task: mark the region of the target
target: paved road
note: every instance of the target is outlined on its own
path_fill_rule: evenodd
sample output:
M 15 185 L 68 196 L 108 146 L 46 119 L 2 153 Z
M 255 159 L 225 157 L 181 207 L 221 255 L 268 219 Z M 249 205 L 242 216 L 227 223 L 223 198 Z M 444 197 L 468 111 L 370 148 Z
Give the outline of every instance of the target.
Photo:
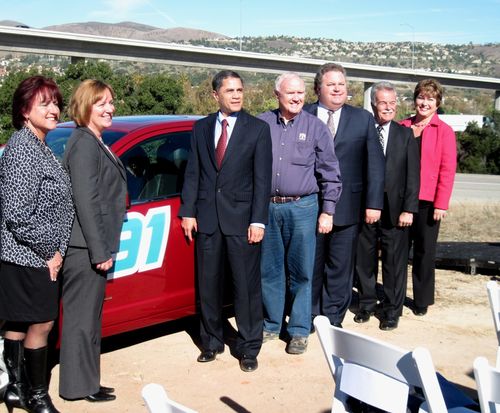
M 457 201 L 500 202 L 500 175 L 461 174 L 457 174 L 452 195 L 452 202 Z

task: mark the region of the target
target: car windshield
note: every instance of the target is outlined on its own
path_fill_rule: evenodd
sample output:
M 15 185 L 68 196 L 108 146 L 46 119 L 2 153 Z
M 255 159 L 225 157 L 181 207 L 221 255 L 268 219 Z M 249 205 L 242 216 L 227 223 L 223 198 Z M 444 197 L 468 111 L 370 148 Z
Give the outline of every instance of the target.
M 74 128 L 56 128 L 48 133 L 46 139 L 46 143 L 51 149 L 59 160 L 63 160 L 62 159 L 67 141 L 74 130 Z M 105 130 L 102 135 L 104 143 L 109 146 L 110 146 L 120 138 L 125 135 L 125 132 Z

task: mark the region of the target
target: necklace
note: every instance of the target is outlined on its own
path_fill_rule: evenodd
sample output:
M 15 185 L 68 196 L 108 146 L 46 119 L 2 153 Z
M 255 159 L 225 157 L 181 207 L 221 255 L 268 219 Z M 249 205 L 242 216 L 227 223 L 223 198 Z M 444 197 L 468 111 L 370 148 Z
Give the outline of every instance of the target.
M 427 126 L 430 123 L 431 119 L 426 119 L 422 121 L 417 123 L 414 123 L 412 126 L 420 128 Z

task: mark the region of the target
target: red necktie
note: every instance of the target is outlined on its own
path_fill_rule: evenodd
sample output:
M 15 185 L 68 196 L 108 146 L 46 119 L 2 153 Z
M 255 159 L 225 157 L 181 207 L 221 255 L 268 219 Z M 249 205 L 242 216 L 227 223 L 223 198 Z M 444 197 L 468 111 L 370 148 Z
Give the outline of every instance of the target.
M 217 164 L 219 169 L 220 169 L 227 145 L 227 126 L 228 122 L 225 118 L 222 122 L 222 129 L 220 137 L 218 141 L 215 153 L 216 159 Z

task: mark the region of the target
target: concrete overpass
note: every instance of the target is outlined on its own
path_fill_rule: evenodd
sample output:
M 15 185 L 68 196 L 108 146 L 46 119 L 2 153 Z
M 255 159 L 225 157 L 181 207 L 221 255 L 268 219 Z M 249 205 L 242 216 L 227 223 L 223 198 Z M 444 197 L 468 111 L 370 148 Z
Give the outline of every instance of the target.
M 88 58 L 146 62 L 242 70 L 269 73 L 281 73 L 285 71 L 295 71 L 306 77 L 313 77 L 319 66 L 328 60 L 323 60 L 228 50 L 212 48 L 119 38 L 115 38 L 12 27 L 0 26 L 0 50 L 14 52 L 69 56 L 74 60 Z M 397 83 L 413 83 L 425 78 L 433 77 L 446 86 L 491 90 L 495 90 L 495 109 L 500 111 L 500 79 L 496 78 L 464 75 L 349 63 L 342 63 L 346 70 L 350 79 L 365 82 L 365 107 L 369 106 L 369 89 L 372 83 L 382 80 L 386 80 Z

